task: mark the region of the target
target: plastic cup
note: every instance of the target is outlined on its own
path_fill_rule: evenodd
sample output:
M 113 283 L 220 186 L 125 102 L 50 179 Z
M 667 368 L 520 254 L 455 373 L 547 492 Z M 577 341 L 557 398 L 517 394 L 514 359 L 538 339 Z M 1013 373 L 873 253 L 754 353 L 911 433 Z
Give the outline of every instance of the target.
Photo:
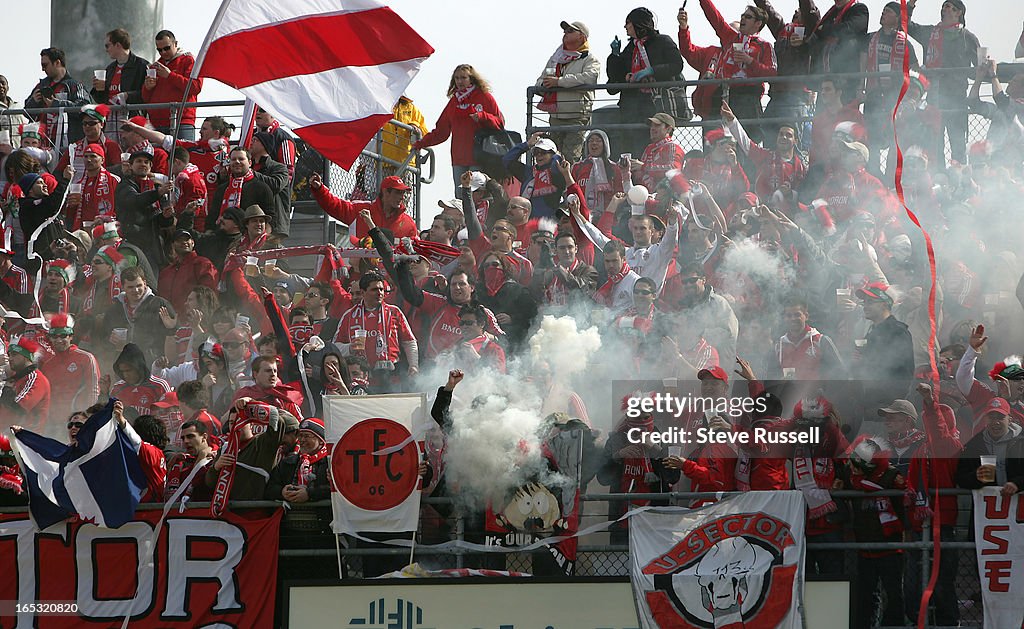
M 242 315 L 236 315 L 236 327 L 245 327 L 249 325 L 249 317 Z
M 993 467 L 997 465 L 997 459 L 996 455 L 980 455 L 980 464 L 983 466 L 993 466 Z
M 355 331 L 353 340 L 351 344 L 351 349 L 355 351 L 364 351 L 367 335 L 367 330 L 360 329 Z
M 277 260 L 275 259 L 268 259 L 264 261 L 264 268 L 265 270 L 276 267 L 276 264 Z
M 682 446 L 669 446 L 668 451 L 670 456 L 674 456 L 681 457 L 682 455 Z
M 94 79 L 99 80 L 105 80 L 106 72 L 105 70 L 95 70 L 94 73 Z
M 148 78 L 157 78 L 157 70 L 154 68 L 148 68 L 146 72 L 147 79 Z
M 837 303 L 841 303 L 845 300 L 851 299 L 852 294 L 852 290 L 849 288 L 837 288 L 836 293 Z
M 981 65 L 986 62 L 989 54 L 989 47 L 978 47 L 977 51 L 978 55 L 978 65 Z
M 793 29 L 793 34 L 798 37 L 802 39 L 804 36 L 805 31 L 805 27 L 801 26 L 795 26 Z
M 69 194 L 81 194 L 82 190 L 82 184 L 78 183 L 69 184 Z
M 783 368 L 783 377 L 787 380 L 791 380 L 795 378 L 796 372 L 796 368 Z
M 867 339 L 857 339 L 854 341 L 856 348 L 861 348 L 865 347 L 867 343 Z
M 130 160 L 131 154 L 132 153 L 124 152 L 121 154 L 121 158 L 122 162 L 127 162 Z
M 733 50 L 736 52 L 742 52 L 744 49 L 744 45 L 741 43 L 734 43 L 733 46 Z
M 630 153 L 622 153 L 620 156 L 620 161 L 623 161 L 630 162 L 632 158 L 632 154 Z
M 259 275 L 259 262 L 257 257 L 251 256 L 246 257 L 245 270 L 245 275 L 250 276 L 255 276 Z
M 645 213 L 645 205 L 631 205 L 631 215 L 636 216 L 643 216 Z
M 119 342 L 127 342 L 128 338 L 128 328 L 115 328 L 111 330 L 115 339 Z

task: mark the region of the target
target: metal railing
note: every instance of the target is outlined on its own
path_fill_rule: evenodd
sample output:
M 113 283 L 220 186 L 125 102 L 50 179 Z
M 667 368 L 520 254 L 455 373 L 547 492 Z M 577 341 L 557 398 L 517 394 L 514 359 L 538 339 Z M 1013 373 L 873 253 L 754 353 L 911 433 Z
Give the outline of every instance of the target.
M 580 132 L 594 129 L 629 132 L 647 129 L 646 121 L 626 122 L 607 122 L 617 117 L 618 94 L 610 94 L 608 90 L 621 91 L 642 89 L 687 88 L 687 100 L 693 109 L 692 90 L 699 86 L 751 87 L 762 84 L 773 85 L 797 84 L 812 85 L 826 78 L 842 80 L 849 85 L 856 84 L 861 87 L 866 79 L 888 79 L 898 85 L 902 79 L 901 74 L 857 72 L 822 75 L 779 76 L 736 79 L 705 79 L 635 83 L 606 83 L 582 85 L 569 88 L 545 88 L 532 85 L 526 88 L 526 135 L 539 131 L 562 132 Z M 536 96 L 549 93 L 594 92 L 592 122 L 587 125 L 565 125 L 551 124 L 551 118 L 537 107 Z M 694 117 L 689 121 L 678 120 L 673 137 L 686 151 L 703 148 L 703 131 L 721 125 L 717 118 L 702 119 L 694 110 Z M 783 118 L 773 117 L 762 117 L 755 120 L 740 119 L 748 129 L 785 123 L 810 123 L 813 119 L 813 107 L 808 103 L 807 115 Z M 968 144 L 986 139 L 989 123 L 985 117 L 968 112 Z M 941 68 L 928 70 L 929 77 L 967 75 L 973 80 L 975 68 Z M 982 97 L 991 96 L 991 90 L 983 87 Z M 766 94 L 762 99 L 762 107 L 770 101 Z M 945 148 L 947 160 L 950 155 L 948 141 Z M 858 100 L 862 101 L 863 94 L 858 87 Z M 963 111 L 943 109 L 942 112 Z M 853 90 L 847 88 L 846 95 Z

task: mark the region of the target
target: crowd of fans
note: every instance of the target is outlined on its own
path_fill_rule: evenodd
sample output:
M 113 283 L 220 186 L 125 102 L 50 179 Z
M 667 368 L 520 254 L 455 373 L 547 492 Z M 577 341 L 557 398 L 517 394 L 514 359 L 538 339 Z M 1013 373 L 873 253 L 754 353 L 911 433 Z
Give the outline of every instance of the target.
M 506 371 L 521 359 L 543 315 L 573 316 L 581 326 L 597 326 L 605 345 L 566 402 L 552 409 L 589 422 L 611 379 L 698 380 L 701 395 L 728 397 L 733 368 L 765 412 L 741 416 L 692 413 L 679 419 L 643 416 L 594 433 L 599 481 L 615 492 L 800 489 L 808 501 L 808 540 L 822 542 L 919 540 L 923 524 L 937 511 L 944 539 L 953 539 L 960 510 L 954 497 L 932 505 L 934 488 L 998 486 L 1013 495 L 1024 482 L 1024 373 L 1019 303 L 1024 297 L 1011 201 L 1023 193 L 1024 66 L 996 65 L 967 28 L 963 0 L 945 0 L 940 23 L 900 29 L 900 3 L 888 2 L 869 33 L 869 8 L 854 0 L 819 7 L 801 0 L 790 21 L 766 0 L 753 0 L 734 23 L 711 0 L 698 0 L 718 41 L 694 42 L 682 8 L 677 41 L 656 29 L 652 11 L 638 7 L 626 15 L 624 47 L 617 36 L 604 64 L 608 83 L 637 85 L 618 90 L 620 122 L 648 124 L 649 134 L 589 128 L 602 65 L 584 22 L 561 22 L 564 37 L 537 81 L 541 108 L 561 130 L 531 135 L 495 165 L 480 165 L 473 140 L 507 122 L 477 68 L 458 65 L 447 88 L 450 97 L 433 130 L 414 140 L 392 124 L 386 154 L 398 163 L 411 151 L 452 140 L 454 198 L 420 231 L 404 205 L 410 186 L 402 176 L 389 175 L 366 198 L 339 199 L 314 175 L 310 192 L 325 213 L 347 224 L 353 240 L 379 256 L 346 259 L 331 248 L 321 250 L 315 277 L 290 272 L 287 253 L 268 261 L 258 252 L 301 244 L 288 241 L 296 144 L 266 110 L 249 147 L 231 145 L 232 127 L 216 115 L 197 127 L 193 109 L 114 112 L 109 106 L 197 100 L 202 81 L 188 82 L 192 56 L 165 30 L 156 35 L 159 59 L 151 63 L 132 52 L 131 35 L 118 28 L 106 37 L 111 64 L 95 73 L 90 89 L 68 74 L 63 51 L 49 47 L 40 53 L 45 76 L 25 101 L 25 107 L 68 107 L 71 114 L 0 115 L 4 241 L 0 247 L 0 306 L 4 309 L 5 385 L 0 393 L 0 422 L 73 441 L 84 420 L 112 397 L 151 451 L 143 458 L 150 483 L 148 499 L 162 500 L 178 489 L 197 461 L 217 457 L 186 491 L 194 501 L 209 499 L 219 473 L 239 466 L 230 498 L 303 502 L 327 497 L 323 396 L 428 390 L 421 373 L 435 375 L 461 368 L 468 375 Z M 748 452 L 719 444 L 674 450 L 625 440 L 626 431 L 675 425 L 739 431 L 823 427 L 824 441 L 814 446 Z M 870 586 L 860 589 L 857 608 L 882 615 L 885 625 L 915 618 L 921 582 L 916 553 L 865 552 L 857 560 L 862 580 L 880 580 L 887 597 L 877 602 Z M 957 623 L 956 552 L 944 552 L 935 596 L 938 623 Z M 231 423 L 255 413 L 254 404 L 279 408 L 282 419 L 273 429 L 237 431 L 231 450 Z M 673 138 L 690 109 L 704 121 L 704 150 L 686 152 Z M 845 502 L 829 496 L 829 489 L 906 489 L 907 498 Z M 699 78 L 718 79 L 680 97 L 678 90 L 643 84 L 681 78 L 685 63 Z M 838 552 L 808 552 L 808 571 L 837 575 L 845 570 Z M 11 459 L 0 486 L 5 502 L 24 500 Z M 992 121 L 988 137 L 968 145 L 969 111 Z M 410 99 L 396 105 L 396 120 L 427 129 Z M 530 362 L 528 386 L 544 387 L 559 378 Z M 839 412 L 856 389 L 861 417 Z M 905 64 L 913 70 L 906 93 L 900 97 Z M 1 76 L 0 103 L 14 110 Z M 443 472 L 436 464 L 420 470 L 434 480 Z M 451 392 L 463 373 L 454 372 L 442 391 Z

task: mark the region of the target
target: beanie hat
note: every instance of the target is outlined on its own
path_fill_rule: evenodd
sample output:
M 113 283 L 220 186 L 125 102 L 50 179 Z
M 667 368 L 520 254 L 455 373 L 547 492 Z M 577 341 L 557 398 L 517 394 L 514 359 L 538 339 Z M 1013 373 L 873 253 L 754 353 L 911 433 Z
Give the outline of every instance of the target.
M 101 124 L 105 124 L 106 120 L 110 113 L 109 107 L 105 104 L 93 105 L 82 106 L 81 115 L 83 118 L 88 117 L 98 120 Z
M 266 150 L 268 154 L 273 155 L 277 153 L 277 143 L 275 138 L 271 133 L 265 132 L 257 132 L 253 135 L 255 139 L 259 140 Z
M 105 159 L 106 156 L 104 147 L 98 143 L 89 143 L 83 151 L 83 155 L 85 154 L 92 153 L 100 156 Z
M 299 433 L 308 432 L 313 434 L 326 444 L 326 434 L 324 421 L 321 419 L 313 417 L 315 418 L 307 418 L 301 421 L 299 425 Z
M 41 347 L 39 343 L 27 337 L 20 337 L 16 343 L 12 343 L 8 352 L 16 353 L 33 362 L 38 363 L 42 356 Z
M 39 123 L 29 123 L 27 124 L 21 125 L 20 132 L 22 138 L 34 138 L 41 141 L 43 140 L 41 128 Z
M 244 224 L 244 214 L 240 207 L 229 207 L 221 213 L 221 218 L 227 218 L 235 222 L 240 227 Z
M 95 255 L 106 262 L 116 270 L 120 270 L 123 266 L 125 262 L 125 258 L 114 245 L 107 245 L 100 248 Z
M 69 260 L 59 259 L 49 263 L 46 268 L 47 272 L 54 271 L 61 275 L 67 284 L 71 284 L 77 278 L 77 269 Z
M 27 197 L 29 191 L 36 182 L 41 176 L 39 173 L 31 172 L 22 176 L 18 181 L 18 186 Z
M 94 241 L 107 240 L 115 239 L 119 237 L 118 230 L 118 224 L 115 222 L 106 222 L 101 225 L 97 225 L 93 227 L 92 234 Z
M 1024 367 L 1022 367 L 1022 360 L 1020 356 L 1015 355 L 1007 357 L 1002 361 L 995 364 L 989 373 L 990 379 L 995 380 L 999 377 L 1009 380 L 1024 380 Z
M 74 317 L 66 313 L 58 313 L 52 317 L 49 324 L 50 328 L 48 332 L 49 335 L 64 335 L 68 336 L 73 335 L 75 322 Z

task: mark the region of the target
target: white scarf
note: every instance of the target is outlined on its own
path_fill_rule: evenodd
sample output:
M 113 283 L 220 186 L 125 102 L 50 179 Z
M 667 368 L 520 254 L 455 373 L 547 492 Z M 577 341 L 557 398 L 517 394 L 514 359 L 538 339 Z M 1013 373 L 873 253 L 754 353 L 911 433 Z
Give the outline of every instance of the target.
M 552 68 L 558 65 L 564 65 L 581 58 L 582 54 L 578 51 L 572 51 L 559 47 L 554 52 L 549 59 L 546 67 Z

